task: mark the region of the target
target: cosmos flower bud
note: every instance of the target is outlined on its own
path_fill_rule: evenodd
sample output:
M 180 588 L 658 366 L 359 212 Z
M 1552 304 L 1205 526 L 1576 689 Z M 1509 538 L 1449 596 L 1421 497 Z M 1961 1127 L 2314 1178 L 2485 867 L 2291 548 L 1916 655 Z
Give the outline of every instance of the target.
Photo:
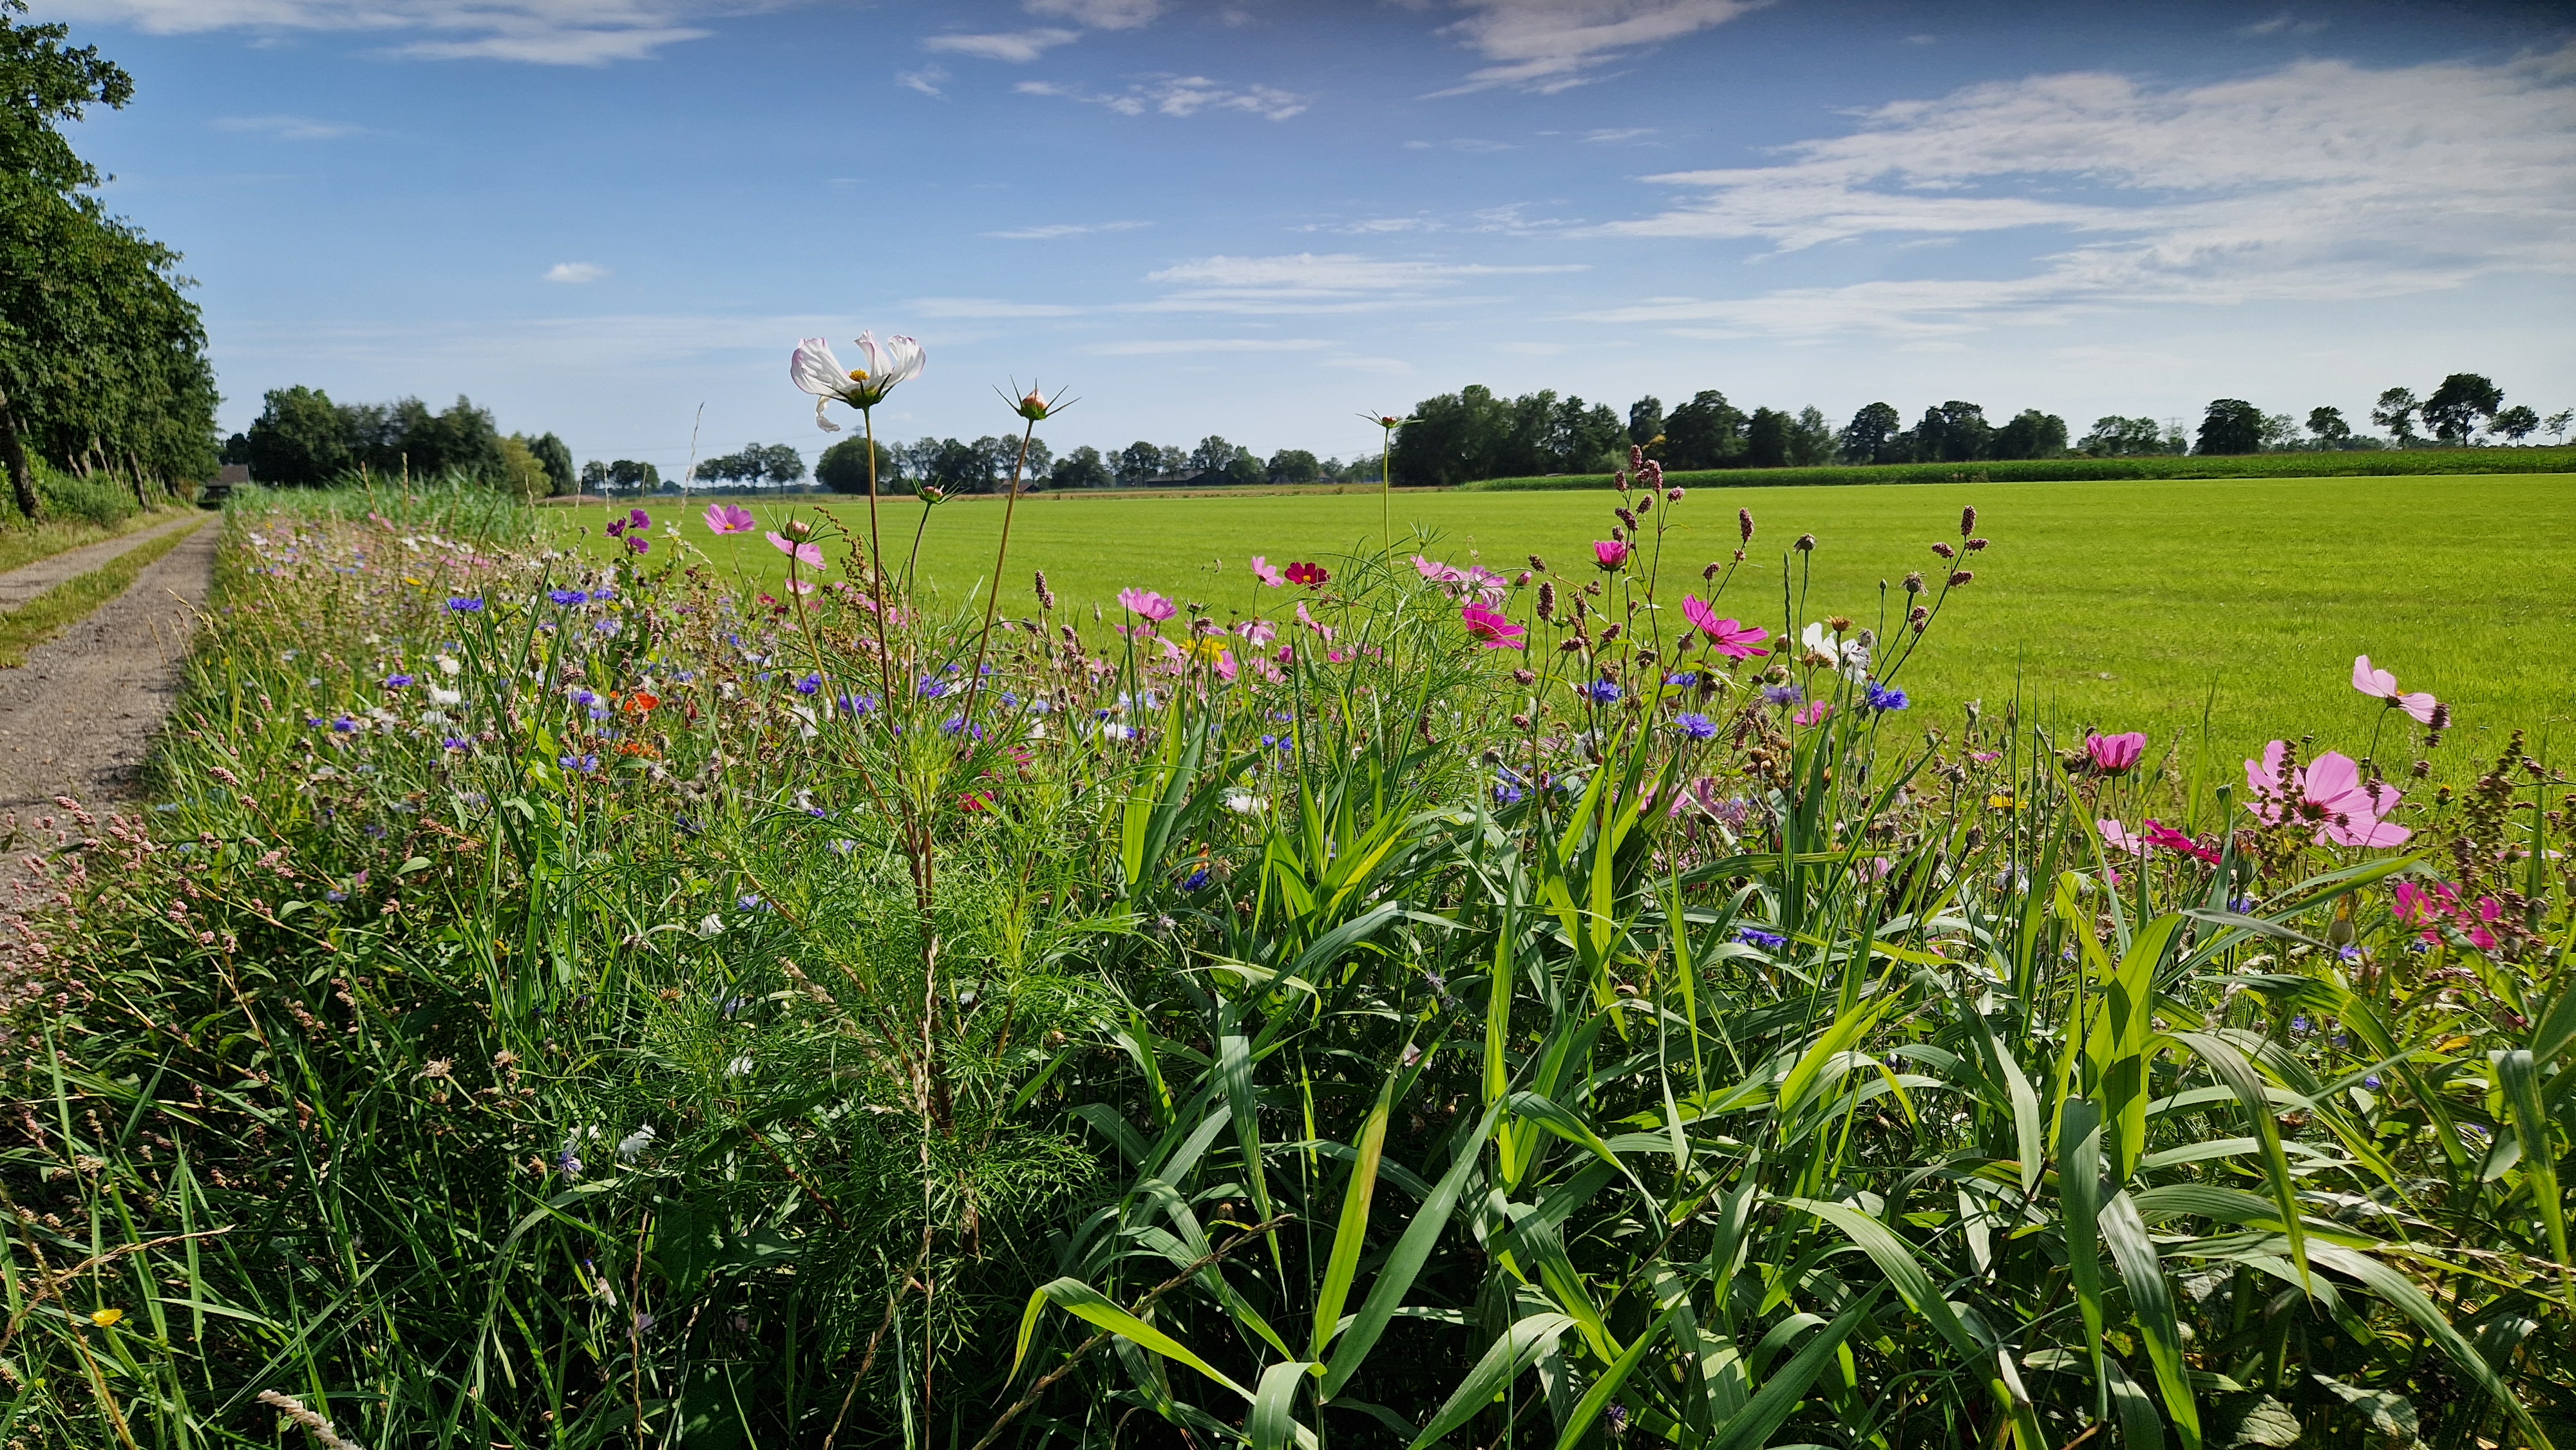
M 1810 553 L 1815 549 L 1817 541 L 1814 535 L 1810 533 L 1801 535 L 1795 542 L 1794 547 L 1797 552 L 1804 553 Z
M 1034 385 L 1032 390 L 1016 402 L 1013 409 L 1016 414 L 1031 422 L 1044 421 L 1050 413 L 1050 403 Z
M 1525 587 L 1531 582 L 1532 576 L 1531 571 L 1523 570 L 1513 580 L 1515 587 Z

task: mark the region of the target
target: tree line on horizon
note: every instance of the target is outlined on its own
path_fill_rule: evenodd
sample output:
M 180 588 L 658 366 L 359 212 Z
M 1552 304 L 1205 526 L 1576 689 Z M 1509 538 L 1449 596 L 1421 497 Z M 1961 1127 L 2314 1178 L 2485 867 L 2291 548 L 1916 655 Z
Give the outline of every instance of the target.
M 33 520 L 47 511 L 37 483 L 38 462 L 70 474 L 119 476 L 145 506 L 149 489 L 170 495 L 212 473 L 218 395 L 199 309 L 184 293 L 192 283 L 177 272 L 181 256 L 109 212 L 92 192 L 105 180 L 61 132 L 93 106 L 121 109 L 135 93 L 132 77 L 92 47 L 70 47 L 65 25 L 23 23 L 24 0 L 0 0 L 0 458 L 17 515 Z

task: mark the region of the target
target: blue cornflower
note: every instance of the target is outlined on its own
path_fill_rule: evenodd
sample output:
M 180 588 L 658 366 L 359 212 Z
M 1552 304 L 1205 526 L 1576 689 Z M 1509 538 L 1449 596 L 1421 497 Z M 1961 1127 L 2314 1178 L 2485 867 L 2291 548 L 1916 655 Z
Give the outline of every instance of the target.
M 359 721 L 347 715 L 342 715 L 331 722 L 330 728 L 334 733 L 345 734 L 355 734 L 362 728 Z
M 596 632 L 604 636 L 613 637 L 619 633 L 622 627 L 622 623 L 619 619 L 612 617 L 598 620 L 594 627 Z
M 414 678 L 411 674 L 397 673 L 388 676 L 384 681 L 384 687 L 388 689 L 398 689 L 408 687 L 416 683 Z
M 837 704 L 843 713 L 855 716 L 862 716 L 874 712 L 878 703 L 875 696 L 868 694 L 849 695 L 845 693 L 838 698 Z
M 449 612 L 462 614 L 483 612 L 485 602 L 481 597 L 458 596 L 449 598 L 445 607 Z
M 562 606 L 574 606 L 588 602 L 590 596 L 581 590 L 556 589 L 549 592 L 550 599 L 555 603 Z
M 996 697 L 1001 707 L 1005 709 L 1017 708 L 1019 702 L 1018 697 L 1012 692 L 1006 690 L 997 692 Z
M 1737 930 L 1738 940 L 1744 944 L 1775 951 L 1786 946 L 1788 939 L 1782 934 L 1751 926 L 1743 926 Z
M 1902 711 L 1908 707 L 1909 702 L 1905 693 L 1900 689 L 1891 688 L 1872 680 L 1865 688 L 1862 702 L 1865 708 L 1878 712 Z
M 576 706 L 588 707 L 598 703 L 599 697 L 593 692 L 586 689 L 580 689 L 573 692 L 571 699 Z
M 2346 963 L 2359 961 L 2362 956 L 2361 949 L 2356 945 L 2346 945 L 2339 949 L 2339 958 Z
M 1687 671 L 1666 676 L 1664 683 L 1671 686 L 1684 687 L 1696 686 L 1699 682 L 1700 676 L 1696 671 Z
M 590 591 L 589 599 L 594 602 L 610 601 L 617 598 L 616 591 L 612 588 L 603 586 Z
M 2294 1016 L 2290 1027 L 2294 1035 L 2304 1035 L 2311 1031 L 2311 1021 L 2304 1014 Z
M 981 725 L 968 726 L 961 716 L 952 716 L 942 722 L 940 728 L 943 734 L 954 736 L 964 733 L 973 739 L 979 740 L 985 737 L 984 729 Z
M 1180 884 L 1183 892 L 1195 892 L 1205 887 L 1210 879 L 1210 871 L 1202 865 L 1189 874 Z
M 1762 693 L 1766 701 L 1775 706 L 1785 708 L 1799 704 L 1803 699 L 1803 692 L 1799 686 L 1792 684 L 1764 686 Z
M 470 749 L 470 743 L 465 737 L 445 737 L 441 744 L 444 750 L 461 752 Z
M 337 889 L 326 890 L 325 898 L 328 903 L 336 904 L 345 903 L 348 899 L 348 893 Z
M 811 696 L 817 693 L 821 687 L 821 678 L 818 672 L 810 672 L 806 675 L 791 682 L 794 689 L 800 695 Z
M 611 718 L 612 712 L 605 706 L 593 705 L 588 712 L 589 718 L 595 722 L 605 721 Z
M 2365 1086 L 2373 1090 L 2379 1090 L 2382 1086 L 2382 1079 L 2376 1072 L 2365 1076 L 2364 1082 Z
M 597 769 L 599 761 L 595 752 L 585 754 L 567 754 L 559 757 L 559 763 L 564 769 L 589 774 Z
M 694 670 L 683 670 L 674 673 L 673 680 L 678 683 L 692 683 L 697 676 Z
M 1500 806 L 1510 806 L 1518 803 L 1525 798 L 1523 790 L 1509 782 L 1497 781 L 1493 787 L 1493 793 L 1496 804 Z
M 931 677 L 924 677 L 919 681 L 918 693 L 922 699 L 937 699 L 946 695 L 950 687 L 946 681 Z
M 307 716 L 304 721 L 309 728 L 321 728 L 330 723 L 322 717 L 313 716 Z
M 1713 738 L 1718 732 L 1718 724 L 1705 714 L 1694 712 L 1683 712 L 1675 717 L 1675 726 L 1688 738 L 1695 741 L 1703 741 Z
M 737 898 L 737 906 L 739 910 L 749 912 L 769 909 L 763 897 L 756 893 L 744 893 Z
M 1622 698 L 1623 693 L 1620 687 L 1612 682 L 1603 680 L 1593 682 L 1588 688 L 1587 692 L 1591 700 L 1598 704 L 1608 704 L 1615 703 Z

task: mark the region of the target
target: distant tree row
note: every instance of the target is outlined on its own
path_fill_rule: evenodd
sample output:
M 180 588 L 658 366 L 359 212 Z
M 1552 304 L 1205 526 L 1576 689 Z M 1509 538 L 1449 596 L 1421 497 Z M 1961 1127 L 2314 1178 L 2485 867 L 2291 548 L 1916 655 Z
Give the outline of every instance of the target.
M 132 77 L 90 47 L 69 48 L 64 25 L 22 23 L 23 0 L 0 0 L 0 456 L 20 515 L 39 516 L 31 458 L 42 457 L 73 472 L 113 471 L 129 477 L 141 502 L 147 481 L 201 480 L 215 464 L 214 414 L 218 399 L 200 315 L 176 269 L 180 257 L 106 211 L 91 193 L 102 177 L 70 147 L 60 128 L 96 104 L 120 109 L 133 95 Z
M 320 486 L 358 471 L 389 478 L 471 477 L 531 498 L 573 491 L 576 480 L 570 449 L 556 435 L 501 435 L 490 412 L 461 396 L 445 410 L 434 411 L 415 397 L 384 404 L 337 404 L 323 390 L 300 385 L 267 391 L 259 418 L 223 444 L 222 461 L 247 465 L 255 481 L 280 486 Z

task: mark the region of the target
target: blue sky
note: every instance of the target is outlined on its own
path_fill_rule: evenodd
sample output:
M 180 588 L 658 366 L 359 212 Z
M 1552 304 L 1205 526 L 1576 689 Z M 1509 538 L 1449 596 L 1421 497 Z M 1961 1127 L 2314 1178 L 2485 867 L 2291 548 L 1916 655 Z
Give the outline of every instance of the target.
M 1615 405 L 1718 387 L 1743 407 L 1981 402 L 1993 417 L 2037 405 L 2082 428 L 2103 412 L 2192 418 L 2217 395 L 2294 413 L 2331 402 L 2358 420 L 2379 389 L 2476 369 L 2546 414 L 2576 401 L 2576 24 L 2558 5 L 1934 4 L 1820 0 L 967 0 L 36 0 L 137 75 L 137 102 L 86 123 L 78 144 L 115 175 L 110 204 L 188 255 L 234 428 L 247 424 L 264 389 L 301 381 L 353 400 L 470 394 L 513 430 L 561 432 L 579 455 L 683 464 L 702 404 L 701 454 L 756 440 L 823 444 L 785 369 L 798 336 L 917 335 L 930 367 L 879 411 L 882 434 L 976 436 L 1011 422 L 992 388 L 1036 377 L 1083 399 L 1048 435 L 1057 448 L 1202 437 L 1351 456 L 1377 436 L 1357 415 L 1481 381 L 1507 394 L 1548 387 Z

